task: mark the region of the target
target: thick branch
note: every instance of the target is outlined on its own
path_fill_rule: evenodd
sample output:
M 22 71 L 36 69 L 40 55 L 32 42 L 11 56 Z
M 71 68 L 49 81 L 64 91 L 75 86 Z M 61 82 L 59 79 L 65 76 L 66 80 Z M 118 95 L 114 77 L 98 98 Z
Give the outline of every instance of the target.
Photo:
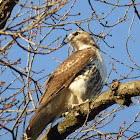
M 3 29 L 7 21 L 10 16 L 14 6 L 16 5 L 15 1 L 20 1 L 18 0 L 2 0 L 0 4 L 0 29 Z
M 126 105 L 129 106 L 131 102 L 131 97 L 138 96 L 140 95 L 140 81 L 132 81 L 130 82 L 124 83 L 120 83 L 116 89 L 117 90 L 113 90 L 109 89 L 105 91 L 95 100 L 88 102 L 85 103 L 75 107 L 74 109 L 70 111 L 66 117 L 58 124 L 53 127 L 49 132 L 47 135 L 47 133 L 42 136 L 39 140 L 45 139 L 48 140 L 55 140 L 57 139 L 62 140 L 68 136 L 70 134 L 83 125 L 88 115 L 88 121 L 93 120 L 95 116 L 105 109 L 112 105 L 116 103 L 118 103 L 122 105 Z M 90 109 L 90 114 L 89 112 Z

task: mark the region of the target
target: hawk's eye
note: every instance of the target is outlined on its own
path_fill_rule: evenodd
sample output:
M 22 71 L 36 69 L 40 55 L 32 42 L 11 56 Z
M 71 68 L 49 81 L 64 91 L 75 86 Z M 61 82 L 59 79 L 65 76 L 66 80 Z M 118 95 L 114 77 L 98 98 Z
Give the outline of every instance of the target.
M 74 36 L 76 36 L 80 33 L 78 32 L 76 32 L 75 31 Z

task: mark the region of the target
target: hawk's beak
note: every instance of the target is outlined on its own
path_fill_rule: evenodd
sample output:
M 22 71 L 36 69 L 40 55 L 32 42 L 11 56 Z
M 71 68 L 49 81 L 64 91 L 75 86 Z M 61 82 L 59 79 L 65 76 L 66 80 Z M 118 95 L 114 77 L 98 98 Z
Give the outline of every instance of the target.
M 73 36 L 71 34 L 67 36 L 65 40 L 65 43 L 68 43 L 72 40 Z

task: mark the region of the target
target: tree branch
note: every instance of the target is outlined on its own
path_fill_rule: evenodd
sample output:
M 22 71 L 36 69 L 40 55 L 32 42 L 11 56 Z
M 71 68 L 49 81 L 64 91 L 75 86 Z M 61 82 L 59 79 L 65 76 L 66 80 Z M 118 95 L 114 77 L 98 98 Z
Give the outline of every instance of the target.
M 20 1 L 18 0 L 2 0 L 0 4 L 0 29 L 3 29 L 7 21 L 10 16 L 14 6 L 16 5 L 16 2 L 14 1 Z
M 55 140 L 57 139 L 62 140 L 65 138 L 70 134 L 83 125 L 88 115 L 88 120 L 86 121 L 90 121 L 93 120 L 95 116 L 105 109 L 114 104 L 117 103 L 121 105 L 125 105 L 129 106 L 131 103 L 131 97 L 138 96 L 140 95 L 140 81 L 133 81 L 125 83 L 120 83 L 116 85 L 117 82 L 116 81 L 111 84 L 111 88 L 110 88 L 102 93 L 97 99 L 89 102 L 86 102 L 80 105 L 74 107 L 74 109 L 70 111 L 66 117 L 60 122 L 51 129 L 48 134 L 46 133 L 38 140 L 45 140 L 43 139 L 50 140 Z

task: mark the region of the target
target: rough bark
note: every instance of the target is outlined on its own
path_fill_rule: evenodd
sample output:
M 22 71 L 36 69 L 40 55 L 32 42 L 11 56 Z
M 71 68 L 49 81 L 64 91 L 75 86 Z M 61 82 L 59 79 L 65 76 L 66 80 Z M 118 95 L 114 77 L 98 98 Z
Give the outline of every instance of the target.
M 105 109 L 114 104 L 117 103 L 121 105 L 125 105 L 129 106 L 131 103 L 131 97 L 139 96 L 140 94 L 140 81 L 133 81 L 125 83 L 117 83 L 117 81 L 116 81 L 112 83 L 110 88 L 102 93 L 102 94 L 92 101 L 76 106 L 73 110 L 71 110 L 65 118 L 51 129 L 48 134 L 46 133 L 38 140 L 44 140 L 42 139 L 49 140 L 54 140 L 58 139 L 61 140 L 65 139 L 68 135 L 75 131 L 75 130 L 83 125 L 88 115 L 88 117 L 87 121 L 93 120 L 95 116 Z
M 20 1 L 18 0 L 1 0 L 0 5 L 0 29 L 3 29 L 7 21 L 10 16 L 14 6 L 16 5 L 15 1 Z

